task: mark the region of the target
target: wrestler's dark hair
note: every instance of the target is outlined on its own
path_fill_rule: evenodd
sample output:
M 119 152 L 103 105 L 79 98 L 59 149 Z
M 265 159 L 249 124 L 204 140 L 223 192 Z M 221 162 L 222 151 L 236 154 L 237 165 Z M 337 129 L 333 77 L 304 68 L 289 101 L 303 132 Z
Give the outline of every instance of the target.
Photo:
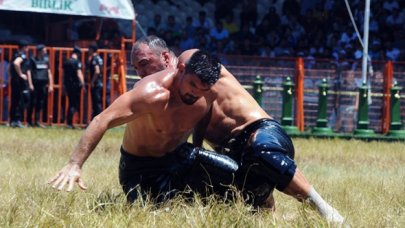
M 185 73 L 191 74 L 195 74 L 198 76 L 202 83 L 210 85 L 213 85 L 219 78 L 219 76 L 221 68 L 221 64 L 218 58 L 215 57 L 211 55 L 207 52 L 202 50 L 197 50 L 191 57 L 187 62 L 185 68 Z

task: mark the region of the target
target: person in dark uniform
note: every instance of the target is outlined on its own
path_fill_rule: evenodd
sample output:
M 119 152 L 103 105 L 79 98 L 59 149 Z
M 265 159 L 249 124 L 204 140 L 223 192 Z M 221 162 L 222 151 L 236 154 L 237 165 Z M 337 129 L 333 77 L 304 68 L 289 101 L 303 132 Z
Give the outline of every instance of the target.
M 20 49 L 14 55 L 10 65 L 9 70 L 11 77 L 11 85 L 12 89 L 11 96 L 10 122 L 10 127 L 17 127 L 21 128 L 25 127 L 21 122 L 24 110 L 27 106 L 29 102 L 28 77 L 26 73 L 27 72 L 28 64 L 26 53 L 27 53 L 27 43 L 24 41 L 20 41 L 18 45 Z
M 78 47 L 74 47 L 72 54 L 70 59 L 66 60 L 63 66 L 64 74 L 64 78 L 63 82 L 69 101 L 68 113 L 67 118 L 67 127 L 74 130 L 73 121 L 73 114 L 79 111 L 80 99 L 80 94 L 81 88 L 84 88 L 84 79 L 82 71 L 82 64 L 80 60 L 81 53 L 81 49 Z
M 88 66 L 90 74 L 91 95 L 92 101 L 92 118 L 93 118 L 99 114 L 102 110 L 102 93 L 103 85 L 102 78 L 101 69 L 103 65 L 103 61 L 101 57 L 99 56 L 97 52 L 98 48 L 96 44 L 93 44 L 89 46 L 89 57 L 90 59 L 88 63 Z
M 40 118 L 41 111 L 44 110 L 44 104 L 47 97 L 47 92 L 50 93 L 53 91 L 53 81 L 52 74 L 50 70 L 49 59 L 47 55 L 47 48 L 41 44 L 37 46 L 37 56 L 30 58 L 28 73 L 28 77 L 29 87 L 31 91 L 31 101 L 28 110 L 28 119 L 27 117 L 28 126 L 45 128 L 45 126 L 39 122 Z M 35 107 L 34 119 L 34 123 L 32 120 L 32 114 Z

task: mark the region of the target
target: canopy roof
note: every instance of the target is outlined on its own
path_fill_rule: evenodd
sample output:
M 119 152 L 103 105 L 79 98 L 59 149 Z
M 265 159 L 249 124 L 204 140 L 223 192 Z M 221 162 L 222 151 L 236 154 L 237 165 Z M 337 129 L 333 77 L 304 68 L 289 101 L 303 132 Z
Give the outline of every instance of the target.
M 135 19 L 135 12 L 131 0 L 0 0 L 0 10 L 22 11 L 29 12 L 49 13 L 73 15 L 90 16 L 124 19 L 131 20 Z

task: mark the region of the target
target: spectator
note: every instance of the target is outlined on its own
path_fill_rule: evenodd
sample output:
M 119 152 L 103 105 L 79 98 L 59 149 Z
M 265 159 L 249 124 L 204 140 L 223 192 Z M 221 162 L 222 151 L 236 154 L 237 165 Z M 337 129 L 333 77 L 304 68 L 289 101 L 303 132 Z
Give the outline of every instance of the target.
M 229 32 L 230 36 L 232 36 L 237 32 L 240 30 L 234 21 L 234 16 L 232 11 L 232 13 L 227 15 L 223 23 L 223 27 Z
M 352 42 L 353 41 L 357 38 L 354 29 L 350 26 L 346 26 L 340 37 L 339 42 L 340 44 L 345 45 Z
M 11 95 L 10 123 L 11 128 L 12 127 L 24 128 L 25 127 L 21 122 L 24 111 L 27 107 L 29 103 L 29 92 L 27 71 L 28 69 L 28 63 L 26 53 L 27 55 L 28 46 L 25 41 L 20 41 L 18 45 L 18 51 L 14 54 L 11 62 L 9 67 L 9 71 L 11 76 L 11 88 L 12 86 Z
M 293 35 L 295 40 L 299 40 L 304 33 L 305 33 L 305 29 L 304 28 L 298 21 L 297 17 L 293 16 L 294 17 L 291 17 L 290 25 L 289 26 L 291 30 L 292 35 L 292 37 Z
M 101 70 L 103 65 L 103 61 L 101 57 L 97 54 L 98 46 L 95 44 L 93 44 L 88 47 L 89 52 L 89 56 L 88 67 L 90 75 L 91 96 L 92 102 L 92 118 L 93 118 L 99 114 L 102 110 L 102 91 L 103 87 L 102 76 Z
M 28 126 L 33 127 L 38 127 L 45 128 L 45 126 L 40 123 L 40 117 L 41 111 L 45 111 L 44 105 L 47 99 L 47 93 L 51 93 L 53 90 L 53 78 L 50 69 L 49 59 L 47 55 L 47 48 L 41 44 L 37 46 L 37 53 L 36 57 L 31 57 L 30 62 L 30 67 L 28 70 L 28 78 L 29 86 L 31 93 L 31 101 L 27 112 L 28 116 L 27 118 Z M 32 122 L 32 115 L 35 107 L 34 122 Z
M 279 26 L 280 26 L 280 16 L 278 15 L 274 6 L 270 6 L 268 11 L 266 15 L 265 13 L 263 20 L 262 18 L 262 22 L 266 18 L 268 22 L 271 23 L 271 28 L 269 29 L 273 30 Z
M 255 36 L 250 30 L 249 26 L 246 23 L 242 28 L 242 30 L 236 33 L 234 39 L 235 37 L 236 44 L 239 45 L 239 44 L 244 42 L 244 40 L 251 40 L 251 41 L 255 40 L 256 37 Z
M 256 27 L 257 21 L 257 0 L 242 0 L 241 10 L 240 17 L 240 27 L 242 28 L 246 25 L 249 27 Z
M 73 51 L 71 55 L 71 58 L 64 62 L 63 67 L 63 82 L 65 90 L 66 90 L 69 101 L 68 113 L 67 118 L 67 128 L 74 129 L 73 122 L 73 117 L 75 113 L 79 111 L 80 105 L 80 96 L 81 88 L 85 89 L 84 84 L 84 79 L 82 71 L 82 65 L 80 60 L 81 52 L 80 47 L 74 47 Z
M 203 32 L 205 31 L 202 27 L 198 27 L 197 29 L 196 27 L 196 46 L 198 49 L 207 50 L 209 49 L 210 37 L 207 33 Z
M 0 73 L 3 77 L 2 76 L 3 81 L 1 82 L 4 84 L 0 84 L 0 89 L 3 89 L 3 97 L 1 98 L 0 99 L 3 99 L 3 107 L 1 107 L 3 111 L 2 115 L 3 119 L 0 119 L 2 121 L 6 121 L 8 118 L 8 95 L 9 75 L 9 62 L 8 60 L 4 58 L 2 62 L 0 62 Z M 3 50 L 1 47 L 0 52 L 0 57 L 3 53 Z
M 394 47 L 393 46 L 391 41 L 387 41 L 385 44 L 385 50 L 386 50 L 385 54 L 388 59 L 394 61 L 398 61 L 401 54 L 400 50 L 398 48 Z
M 199 15 L 197 20 L 193 20 L 193 25 L 196 29 L 201 28 L 205 34 L 209 32 L 212 26 L 212 22 L 211 21 L 207 16 L 205 11 L 201 11 L 200 10 Z
M 214 27 L 210 30 L 210 34 L 211 40 L 218 40 L 225 41 L 229 38 L 229 34 L 228 30 L 224 29 L 223 26 L 222 21 L 217 21 L 215 27 Z
M 267 43 L 265 43 L 259 50 L 259 56 L 264 57 L 275 57 L 274 51 L 272 47 Z
M 285 0 L 282 7 L 282 11 L 284 15 L 299 15 L 300 13 L 300 5 L 298 1 L 299 0 Z
M 370 56 L 371 60 L 379 60 L 383 59 L 383 56 L 381 56 L 381 41 L 379 39 L 375 39 L 370 42 L 370 45 L 371 43 L 368 54 Z M 362 47 L 360 44 L 358 49 L 361 49 L 361 56 L 362 54 Z
M 161 15 L 157 13 L 157 14 L 154 15 L 154 18 L 148 26 L 150 28 L 154 28 L 157 34 L 157 35 L 161 35 L 163 32 L 164 26 L 162 22 Z
M 170 32 L 172 36 L 172 37 L 177 38 L 175 37 L 180 37 L 181 27 L 176 21 L 174 15 L 170 15 L 167 17 L 167 21 L 165 26 L 164 29 L 165 32 Z
M 389 13 L 393 12 L 394 9 L 398 9 L 398 10 L 400 9 L 399 4 L 396 0 L 385 0 L 384 5 L 383 3 L 383 8 L 389 12 Z
M 153 27 L 149 27 L 147 30 L 147 35 L 150 36 L 157 36 L 157 32 L 155 28 Z
M 275 30 L 270 31 L 270 33 L 266 36 L 266 40 L 265 42 L 269 44 L 272 47 L 276 47 L 280 42 L 281 38 L 280 35 L 282 33 L 278 31 L 281 29 L 279 29 Z
M 269 22 L 268 18 L 264 17 L 260 24 L 257 27 L 255 32 L 258 37 L 263 40 L 265 39 L 268 34 L 269 34 L 273 27 L 272 26 L 274 25 L 270 25 L 270 20 Z
M 214 13 L 215 21 L 223 20 L 225 17 L 225 19 L 231 15 L 233 16 L 233 10 L 234 4 L 230 4 L 229 1 L 225 0 L 216 0 L 215 3 L 215 11 Z
M 390 13 L 386 19 L 386 23 L 388 26 L 392 26 L 394 28 L 400 28 L 405 22 L 405 15 L 400 13 L 399 9 L 394 8 L 392 11 L 392 13 Z
M 191 16 L 187 16 L 185 26 L 183 28 L 183 33 L 187 34 L 189 37 L 193 37 L 195 35 L 196 29 L 193 25 L 193 18 Z
M 194 48 L 196 45 L 195 38 L 194 40 L 193 36 L 185 32 L 184 31 L 180 40 L 179 47 L 181 51 L 183 51 Z

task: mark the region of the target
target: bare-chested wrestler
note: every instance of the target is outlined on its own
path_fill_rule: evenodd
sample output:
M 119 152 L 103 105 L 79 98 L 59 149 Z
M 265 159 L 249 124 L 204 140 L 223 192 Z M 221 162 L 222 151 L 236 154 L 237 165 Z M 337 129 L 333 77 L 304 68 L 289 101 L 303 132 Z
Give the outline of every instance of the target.
M 213 192 L 219 193 L 225 185 L 231 185 L 238 166 L 235 161 L 226 156 L 215 153 L 211 153 L 186 142 L 196 124 L 208 111 L 218 92 L 211 90 L 213 84 L 218 80 L 221 64 L 207 53 L 199 50 L 193 54 L 189 60 L 181 64 L 175 69 L 168 69 L 149 76 L 137 82 L 132 90 L 122 95 L 105 110 L 94 118 L 82 136 L 68 163 L 49 183 L 54 189 L 71 191 L 77 181 L 80 188 L 87 189 L 81 177 L 81 171 L 83 164 L 95 148 L 107 129 L 127 123 L 121 149 L 121 156 L 119 168 L 119 179 L 128 200 L 132 202 L 141 194 L 151 193 L 153 198 L 158 202 L 170 198 L 179 192 L 189 187 L 196 192 L 202 194 Z
M 293 161 L 295 153 L 293 144 L 290 138 L 276 121 L 264 111 L 254 99 L 241 85 L 233 75 L 222 65 L 219 81 L 213 87 L 218 93 L 211 110 L 194 132 L 193 139 L 195 145 L 201 146 L 204 137 L 216 151 L 229 151 L 229 155 L 238 162 L 240 168 L 237 176 L 242 179 L 240 188 L 253 192 L 255 198 L 253 204 L 258 205 L 263 205 L 270 200 L 274 188 L 294 197 L 300 201 L 307 200 L 316 207 L 321 215 L 328 221 L 342 223 L 344 219 L 339 212 L 327 203 L 310 184 Z M 132 63 L 141 77 L 147 76 L 143 72 L 152 73 L 151 69 L 158 69 L 175 68 L 174 56 L 168 48 L 163 40 L 157 37 L 150 36 L 138 40 L 132 49 Z M 178 59 L 179 64 L 185 61 L 197 50 L 189 50 L 182 53 Z

